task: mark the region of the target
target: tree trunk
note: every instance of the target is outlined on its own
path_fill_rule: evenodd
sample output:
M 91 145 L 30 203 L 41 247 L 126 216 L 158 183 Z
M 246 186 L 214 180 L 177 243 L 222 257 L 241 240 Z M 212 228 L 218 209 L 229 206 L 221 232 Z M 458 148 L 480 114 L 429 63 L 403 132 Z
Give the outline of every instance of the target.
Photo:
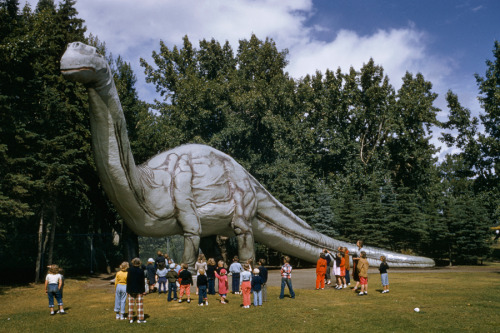
M 35 284 L 39 282 L 40 276 L 41 267 L 41 263 L 43 252 L 43 223 L 44 225 L 43 216 L 43 208 L 41 211 L 39 227 L 38 234 L 38 250 L 36 263 L 35 278 Z
M 50 239 L 48 255 L 48 263 L 52 265 L 53 263 L 53 252 L 55 237 L 57 214 L 55 204 L 52 208 L 53 215 L 53 219 L 50 232 Z
M 126 257 L 128 261 L 130 261 L 134 258 L 138 257 L 139 255 L 139 246 L 138 237 L 137 235 L 133 233 L 131 229 L 127 227 L 125 223 L 122 223 L 122 237 L 120 237 L 120 238 L 123 243 L 124 256 Z

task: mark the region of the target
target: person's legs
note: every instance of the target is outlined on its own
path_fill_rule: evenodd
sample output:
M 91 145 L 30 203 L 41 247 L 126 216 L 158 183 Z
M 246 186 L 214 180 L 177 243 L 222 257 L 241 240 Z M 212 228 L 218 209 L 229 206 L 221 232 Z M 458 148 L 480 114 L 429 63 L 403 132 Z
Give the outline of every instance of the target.
M 135 304 L 135 299 L 132 294 L 128 294 L 128 320 L 132 321 L 133 320 L 133 316 Z
M 257 292 L 258 303 L 258 306 L 262 306 L 263 299 L 262 298 L 262 291 L 263 290 Z
M 292 286 L 292 282 L 291 278 L 287 278 L 286 281 L 286 283 L 288 287 L 291 297 L 291 298 L 295 298 L 295 294 Z
M 262 287 L 262 300 L 263 302 L 267 302 L 267 284 L 263 284 Z
M 350 285 L 350 270 L 346 269 L 345 274 L 346 281 L 347 285 Z
M 253 293 L 253 304 L 254 306 L 258 306 L 258 292 L 254 290 Z
M 137 297 L 137 308 L 138 320 L 143 321 L 144 319 L 144 315 L 143 300 L 143 296 L 142 294 L 138 294 Z
M 285 282 L 286 278 L 282 277 L 281 282 L 281 290 L 279 298 L 282 299 L 284 298 L 284 290 L 286 282 L 286 280 Z

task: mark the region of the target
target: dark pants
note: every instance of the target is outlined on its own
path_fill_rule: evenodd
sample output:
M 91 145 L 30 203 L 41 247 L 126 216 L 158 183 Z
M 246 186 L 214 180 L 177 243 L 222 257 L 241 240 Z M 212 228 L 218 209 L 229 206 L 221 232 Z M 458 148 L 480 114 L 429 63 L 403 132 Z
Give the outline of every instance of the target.
M 209 278 L 208 281 L 208 294 L 213 295 L 215 295 L 215 279 L 213 279 Z
M 207 286 L 205 285 L 203 285 L 198 287 L 198 292 L 199 300 L 198 304 L 202 304 L 207 298 Z
M 161 295 L 162 291 L 162 289 L 165 294 L 167 293 L 166 286 L 167 278 L 165 277 L 159 277 L 158 280 L 158 291 Z
M 175 282 L 168 282 L 168 295 L 167 300 L 170 301 L 172 300 L 172 291 L 174 295 L 173 299 L 177 299 L 177 286 Z
M 349 284 L 350 282 L 350 270 L 346 269 L 345 272 L 345 276 L 346 284 Z
M 233 273 L 232 276 L 232 293 L 239 292 L 240 287 L 239 282 L 240 284 L 240 273 Z

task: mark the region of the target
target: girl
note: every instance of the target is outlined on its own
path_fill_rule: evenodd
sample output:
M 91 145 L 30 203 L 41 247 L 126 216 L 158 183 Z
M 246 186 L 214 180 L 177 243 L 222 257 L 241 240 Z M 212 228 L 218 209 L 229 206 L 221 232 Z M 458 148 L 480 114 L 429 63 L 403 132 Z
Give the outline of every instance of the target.
M 249 269 L 249 264 L 244 264 L 243 267 L 243 271 L 240 275 L 240 281 L 241 291 L 243 295 L 243 307 L 245 308 L 249 308 L 251 303 L 250 299 L 252 274 Z
M 190 288 L 193 283 L 192 276 L 188 269 L 188 265 L 186 263 L 182 263 L 181 268 L 182 266 L 182 270 L 181 270 L 178 275 L 180 280 L 180 293 L 178 302 L 181 303 L 184 293 L 186 293 L 187 299 L 187 303 L 190 303 Z
M 360 293 L 358 295 L 360 296 L 367 295 L 368 279 L 368 271 L 369 265 L 365 251 L 361 251 L 361 257 L 358 262 L 358 266 L 357 266 L 361 289 Z
M 243 269 L 240 263 L 239 264 L 239 260 L 238 256 L 234 256 L 233 261 L 229 268 L 229 271 L 232 277 L 232 292 L 233 294 L 237 294 L 239 293 L 240 285 L 240 274 Z
M 58 302 L 59 310 L 59 314 L 65 314 L 63 306 L 61 291 L 62 285 L 63 284 L 62 277 L 59 273 L 59 269 L 58 265 L 50 265 L 48 273 L 45 280 L 45 291 L 48 296 L 50 315 L 55 315 L 54 308 L 54 296 Z
M 226 271 L 223 267 L 221 270 L 220 268 L 220 274 L 216 271 L 214 272 L 219 282 L 218 284 L 219 290 L 219 295 L 221 296 L 221 300 L 219 301 L 223 304 L 226 304 L 226 298 L 228 290 L 228 282 L 227 278 Z
M 114 310 L 116 314 L 116 320 L 124 320 L 125 306 L 127 295 L 126 291 L 128 270 L 129 266 L 128 262 L 123 262 L 120 266 L 120 271 L 117 272 L 115 279 L 115 303 Z
M 153 258 L 148 258 L 148 263 L 146 267 L 146 274 L 148 282 L 149 288 L 149 293 L 153 293 L 155 291 L 156 277 L 156 273 L 155 262 Z
M 251 284 L 251 288 L 253 292 L 254 300 L 254 305 L 255 307 L 260 306 L 262 306 L 262 300 L 263 302 L 262 295 L 262 287 L 263 281 L 260 275 L 260 270 L 256 267 L 253 271 L 254 276 L 252 277 Z
M 325 255 L 324 253 L 320 253 L 320 257 L 317 262 L 316 271 L 317 278 L 316 279 L 316 290 L 323 289 L 324 289 L 325 283 L 325 276 L 327 268 L 327 260 L 325 259 Z
M 132 324 L 133 322 L 134 307 L 137 306 L 136 310 L 138 319 L 136 323 L 147 323 L 144 319 L 143 297 L 146 293 L 145 285 L 144 280 L 144 266 L 141 267 L 141 261 L 139 258 L 135 258 L 131 261 L 132 265 L 128 270 L 127 279 L 127 284 L 126 291 L 128 295 L 128 319 Z
M 205 305 L 208 306 L 207 296 L 207 292 L 208 280 L 204 269 L 200 269 L 199 271 L 199 275 L 197 277 L 197 287 L 199 291 L 199 298 L 198 305 L 201 306 Z
M 163 291 L 165 294 L 167 293 L 166 286 L 167 279 L 166 276 L 168 272 L 167 267 L 166 269 L 164 261 L 160 261 L 157 268 L 156 273 L 158 284 L 158 293 L 161 294 L 162 292 L 162 285 L 163 287 Z
M 386 261 L 386 257 L 385 256 L 381 256 L 380 258 L 381 262 L 379 269 L 381 276 L 381 281 L 383 288 L 382 294 L 383 293 L 388 293 L 389 291 L 389 282 L 387 270 L 389 267 Z
M 352 261 L 353 259 L 353 280 L 356 281 L 356 286 L 355 284 L 354 291 L 356 292 L 360 283 L 359 279 L 358 270 L 357 266 L 360 258 L 359 257 L 358 253 L 354 253 L 353 256 Z M 356 244 L 358 248 L 358 252 L 362 247 L 363 245 L 363 241 L 362 240 L 358 240 Z
M 199 254 L 197 262 L 195 264 L 195 270 L 197 274 L 196 277 L 197 277 L 197 279 L 200 274 L 200 270 L 202 269 L 205 271 L 207 270 L 207 266 L 206 259 L 204 255 L 205 254 Z M 197 286 L 196 293 L 198 296 L 199 291 Z
M 208 283 L 208 294 L 211 295 L 215 295 L 215 274 L 216 266 L 214 258 L 210 258 L 207 262 L 207 271 L 206 271 Z

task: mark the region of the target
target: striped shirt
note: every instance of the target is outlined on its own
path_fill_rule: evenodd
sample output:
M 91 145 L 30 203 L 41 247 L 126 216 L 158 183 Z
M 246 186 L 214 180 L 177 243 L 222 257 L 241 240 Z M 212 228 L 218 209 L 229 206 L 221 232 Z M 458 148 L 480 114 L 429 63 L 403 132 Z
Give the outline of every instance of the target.
M 281 268 L 281 276 L 284 278 L 291 278 L 291 275 L 292 267 L 289 263 L 285 263 Z

